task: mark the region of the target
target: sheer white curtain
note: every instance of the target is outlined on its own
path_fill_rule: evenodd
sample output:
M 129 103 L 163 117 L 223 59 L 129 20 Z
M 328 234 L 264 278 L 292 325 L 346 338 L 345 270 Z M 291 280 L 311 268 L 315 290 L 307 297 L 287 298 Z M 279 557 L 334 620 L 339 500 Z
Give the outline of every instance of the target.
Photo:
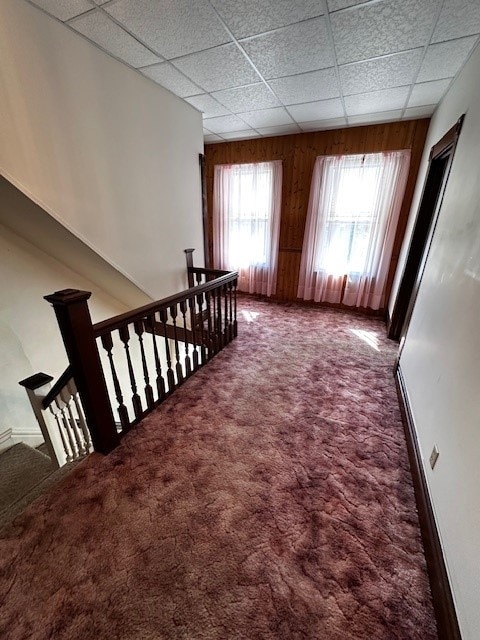
M 270 296 L 275 293 L 277 273 L 278 240 L 279 236 L 282 180 L 282 161 L 215 166 L 214 179 L 213 224 L 213 246 L 214 264 L 216 268 L 239 271 L 238 289 L 242 291 Z
M 361 155 L 331 156 L 318 157 L 314 167 L 300 269 L 298 297 L 319 302 L 342 303 L 349 306 L 378 310 L 385 306 L 385 289 L 397 224 L 409 170 L 410 150 Z

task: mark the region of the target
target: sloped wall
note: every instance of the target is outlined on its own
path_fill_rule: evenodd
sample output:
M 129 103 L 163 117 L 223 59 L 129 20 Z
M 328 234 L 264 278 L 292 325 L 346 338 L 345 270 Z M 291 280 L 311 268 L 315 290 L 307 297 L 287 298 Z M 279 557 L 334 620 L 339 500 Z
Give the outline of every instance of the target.
M 22 0 L 2 0 L 0 7 L 0 101 L 2 108 L 0 123 L 0 172 L 26 194 L 153 298 L 163 297 L 183 288 L 185 282 L 184 247 L 197 247 L 197 264 L 201 264 L 203 253 L 200 182 L 198 156 L 203 150 L 201 115 L 193 107 L 101 51 L 82 37 Z

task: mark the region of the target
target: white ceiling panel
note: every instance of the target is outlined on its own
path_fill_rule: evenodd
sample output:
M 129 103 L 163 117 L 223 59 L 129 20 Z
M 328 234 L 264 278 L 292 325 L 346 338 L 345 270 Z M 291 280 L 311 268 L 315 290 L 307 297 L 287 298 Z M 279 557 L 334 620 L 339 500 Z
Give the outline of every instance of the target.
M 353 116 L 349 116 L 348 120 L 349 124 L 356 125 L 374 123 L 380 123 L 398 120 L 400 120 L 402 113 L 402 109 L 398 109 L 400 110 L 395 110 L 371 114 L 365 114 Z
M 257 110 L 280 105 L 280 102 L 264 83 L 257 83 L 255 84 L 216 92 L 212 94 L 215 98 L 229 109 L 235 113 Z
M 454 77 L 463 65 L 474 46 L 477 40 L 477 36 L 473 36 L 430 45 L 428 48 L 419 73 L 417 78 L 417 82 L 422 82 Z
M 328 129 L 333 129 L 345 127 L 347 124 L 346 118 L 333 118 L 335 119 L 319 120 L 307 122 L 303 122 L 300 124 L 302 131 L 306 132 L 311 131 L 318 131 Z
M 344 113 L 342 103 L 340 99 L 329 99 L 331 100 L 326 100 L 290 106 L 289 105 L 288 110 L 294 120 L 300 123 L 307 122 L 330 119 L 339 117 L 343 117 Z
M 268 127 L 263 127 L 256 129 L 261 135 L 266 136 L 287 135 L 301 132 L 299 125 L 295 124 L 287 125 Z
M 413 107 L 405 109 L 404 115 L 404 119 L 420 118 L 429 117 L 435 112 L 436 105 L 430 105 L 426 106 L 418 107 Z
M 90 42 L 174 93 L 202 112 L 208 141 L 267 135 L 281 135 L 303 130 L 316 130 L 401 119 L 430 116 L 480 40 L 480 0 L 27 0 L 91 41 Z
M 201 89 L 188 79 L 168 62 L 162 63 L 140 69 L 143 74 L 162 86 L 174 93 L 178 96 L 183 98 L 203 93 Z
M 423 55 L 423 47 L 418 49 L 361 62 L 341 66 L 339 70 L 344 95 L 363 93 L 388 88 L 402 86 L 413 83 Z
M 92 4 L 87 0 L 30 0 L 32 4 L 34 4 L 60 20 L 65 21 L 92 9 Z
M 389 111 L 396 109 L 402 109 L 405 105 L 409 93 L 410 87 L 407 86 L 388 89 L 362 94 L 353 95 L 345 97 L 345 107 L 347 112 L 347 116 L 352 116 Z
M 219 134 L 235 131 L 245 130 L 246 126 L 244 121 L 233 115 L 224 116 L 206 119 L 203 121 L 206 128 L 214 133 Z
M 158 56 L 154 54 L 107 17 L 104 13 L 96 10 L 75 19 L 68 23 L 72 28 L 81 33 L 104 49 L 109 53 L 136 68 L 152 64 L 161 60 Z
M 235 44 L 228 44 L 219 47 L 174 60 L 173 64 L 195 82 L 204 88 L 208 92 L 255 83 L 261 79 Z
M 282 107 L 277 107 L 275 108 L 253 111 L 240 114 L 240 117 L 248 124 L 253 127 L 266 127 L 289 124 L 293 122 L 286 110 Z
M 442 41 L 480 33 L 480 4 L 479 0 L 446 0 L 441 12 L 432 40 L 434 42 Z
M 247 129 L 249 130 L 245 130 L 233 132 L 228 132 L 221 135 L 226 140 L 232 140 L 249 139 L 257 137 L 261 137 L 259 133 L 252 129 Z
M 204 94 L 187 98 L 185 100 L 197 109 L 202 112 L 204 118 L 207 118 L 225 115 L 229 115 L 229 110 L 227 109 L 208 94 Z
M 302 103 L 333 98 L 339 96 L 340 92 L 336 73 L 334 68 L 327 69 L 281 78 L 269 81 L 269 84 L 280 99 L 285 105 Z
M 414 86 L 408 103 L 408 107 L 414 107 L 426 105 L 436 104 L 441 100 L 451 81 L 447 79 L 445 80 L 440 80 L 418 84 Z
M 333 52 L 329 41 L 324 18 L 316 18 L 265 34 L 240 41 L 242 45 L 258 69 L 267 79 L 280 77 L 333 66 L 334 62 Z
M 324 0 L 263 0 L 259 3 L 259 0 L 210 0 L 220 14 L 237 39 L 268 31 L 325 14 Z
M 340 64 L 356 61 L 424 46 L 429 37 L 435 23 L 437 12 L 442 0 L 384 0 L 356 6 L 350 9 L 333 13 L 331 19 L 337 57 Z
M 329 11 L 334 12 L 346 8 L 360 4 L 370 1 L 368 0 L 327 0 Z
M 142 0 L 118 0 L 105 6 L 106 10 L 130 31 L 155 50 L 168 59 L 184 55 L 219 45 L 232 40 L 218 19 L 215 12 L 207 0 Z

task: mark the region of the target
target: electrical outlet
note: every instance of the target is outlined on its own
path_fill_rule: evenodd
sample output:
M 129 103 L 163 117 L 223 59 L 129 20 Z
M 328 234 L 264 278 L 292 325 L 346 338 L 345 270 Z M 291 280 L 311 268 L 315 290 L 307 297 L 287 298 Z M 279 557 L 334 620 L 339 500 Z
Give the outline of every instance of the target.
M 433 470 L 437 462 L 439 455 L 439 451 L 437 445 L 434 445 L 429 460 L 432 471 Z

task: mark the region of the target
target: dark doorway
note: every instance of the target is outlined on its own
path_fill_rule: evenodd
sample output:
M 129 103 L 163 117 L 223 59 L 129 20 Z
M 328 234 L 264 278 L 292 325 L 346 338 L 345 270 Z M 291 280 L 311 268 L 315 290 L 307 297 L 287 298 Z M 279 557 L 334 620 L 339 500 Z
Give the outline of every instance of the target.
M 427 174 L 416 220 L 409 247 L 406 261 L 388 328 L 388 337 L 394 340 L 399 340 L 405 335 L 411 316 L 437 221 L 455 150 L 464 119 L 463 114 L 456 123 L 431 150 Z

